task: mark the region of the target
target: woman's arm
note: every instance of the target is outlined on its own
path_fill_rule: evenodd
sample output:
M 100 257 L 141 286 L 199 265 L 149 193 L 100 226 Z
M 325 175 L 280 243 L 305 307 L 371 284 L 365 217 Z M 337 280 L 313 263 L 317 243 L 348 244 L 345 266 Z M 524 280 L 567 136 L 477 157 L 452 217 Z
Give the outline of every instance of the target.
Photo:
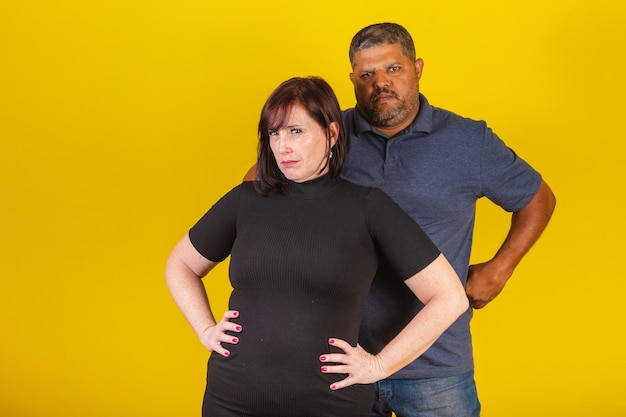
M 444 256 L 440 255 L 434 261 L 421 271 L 404 282 L 425 305 L 423 309 L 409 322 L 405 328 L 376 355 L 369 354 L 359 346 L 353 347 L 348 343 L 340 339 L 332 339 L 328 342 L 346 352 L 342 354 L 326 354 L 320 357 L 320 361 L 338 363 L 339 365 L 322 366 L 322 373 L 348 373 L 348 377 L 331 385 L 331 389 L 339 389 L 355 384 L 371 383 L 388 377 L 416 359 L 428 349 L 444 331 L 468 309 L 469 303 L 460 279 Z
M 224 356 L 229 356 L 229 351 L 223 348 L 222 343 L 229 343 L 236 344 L 239 339 L 225 333 L 227 331 L 240 332 L 242 327 L 228 320 L 238 316 L 238 311 L 227 311 L 220 322 L 216 322 L 211 310 L 208 297 L 201 279 L 218 264 L 205 258 L 192 245 L 187 234 L 181 241 L 175 246 L 167 261 L 166 270 L 166 280 L 169 290 L 177 305 L 197 335 L 201 342 L 208 350 L 216 352 Z

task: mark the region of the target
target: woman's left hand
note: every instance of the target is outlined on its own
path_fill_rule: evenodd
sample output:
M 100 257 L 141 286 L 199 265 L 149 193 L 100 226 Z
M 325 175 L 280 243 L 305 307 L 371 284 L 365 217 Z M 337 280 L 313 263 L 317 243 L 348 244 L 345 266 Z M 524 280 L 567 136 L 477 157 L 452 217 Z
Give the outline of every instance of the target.
M 385 374 L 380 358 L 367 352 L 359 345 L 352 347 L 348 342 L 335 338 L 331 338 L 328 343 L 341 349 L 345 353 L 334 353 L 324 354 L 320 356 L 320 362 L 327 363 L 333 363 L 333 365 L 323 365 L 320 370 L 324 373 L 329 373 L 347 374 L 348 376 L 344 379 L 334 383 L 330 387 L 331 391 L 347 387 L 354 384 L 370 384 L 389 376 Z

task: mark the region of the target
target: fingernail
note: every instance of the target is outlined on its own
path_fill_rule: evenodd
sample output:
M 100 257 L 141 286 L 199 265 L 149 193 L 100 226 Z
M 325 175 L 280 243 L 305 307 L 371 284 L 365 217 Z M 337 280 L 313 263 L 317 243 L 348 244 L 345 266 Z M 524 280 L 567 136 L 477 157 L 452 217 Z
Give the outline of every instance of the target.
M 233 316 L 238 316 L 239 314 L 239 312 L 235 311 L 233 312 Z
M 331 390 L 335 390 L 336 389 L 336 385 L 331 385 L 330 388 Z
M 230 354 L 230 352 L 229 351 L 225 351 L 224 354 L 224 356 L 228 357 Z
M 327 367 L 323 366 L 322 368 L 321 366 L 321 372 L 326 372 L 327 371 Z
M 335 342 L 335 340 L 333 339 L 329 339 L 329 344 L 334 344 Z
M 237 331 L 241 331 L 242 327 L 240 326 L 236 326 L 235 329 Z
M 320 361 L 325 361 L 326 360 L 326 356 L 323 355 L 319 357 Z
M 238 339 L 237 338 L 233 338 L 232 341 L 233 343 L 237 343 L 238 341 Z

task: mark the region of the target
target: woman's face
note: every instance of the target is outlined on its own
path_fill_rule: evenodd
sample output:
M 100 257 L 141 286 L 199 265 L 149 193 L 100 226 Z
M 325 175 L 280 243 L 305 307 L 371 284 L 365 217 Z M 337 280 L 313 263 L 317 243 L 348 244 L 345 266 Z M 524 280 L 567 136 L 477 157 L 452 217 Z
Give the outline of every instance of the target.
M 286 120 L 285 125 L 276 130 L 268 131 L 270 146 L 278 166 L 287 179 L 299 183 L 311 180 L 327 173 L 329 169 L 327 162 L 329 155 L 328 138 L 326 130 L 315 121 L 300 104 L 295 104 Z M 338 124 L 334 122 L 330 125 L 331 136 L 331 147 L 335 143 L 338 131 Z

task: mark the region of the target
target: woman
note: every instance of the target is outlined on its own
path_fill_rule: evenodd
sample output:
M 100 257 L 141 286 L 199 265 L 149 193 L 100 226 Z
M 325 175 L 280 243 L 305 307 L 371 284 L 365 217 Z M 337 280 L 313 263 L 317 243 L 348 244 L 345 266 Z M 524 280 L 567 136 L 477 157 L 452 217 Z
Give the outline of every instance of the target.
M 242 183 L 219 200 L 175 247 L 167 263 L 166 277 L 172 296 L 206 348 L 213 353 L 209 360 L 203 417 L 284 416 L 356 417 L 369 415 L 373 399 L 373 383 L 392 374 L 423 353 L 468 306 L 466 295 L 453 269 L 416 223 L 379 189 L 358 186 L 338 178 L 345 152 L 342 119 L 339 104 L 330 86 L 320 78 L 294 78 L 281 84 L 266 101 L 260 118 L 257 181 Z M 379 257 L 384 255 L 426 307 L 377 355 L 368 354 L 357 343 L 363 302 L 377 268 Z M 216 324 L 201 279 L 218 263 L 230 255 L 231 293 L 228 310 Z

